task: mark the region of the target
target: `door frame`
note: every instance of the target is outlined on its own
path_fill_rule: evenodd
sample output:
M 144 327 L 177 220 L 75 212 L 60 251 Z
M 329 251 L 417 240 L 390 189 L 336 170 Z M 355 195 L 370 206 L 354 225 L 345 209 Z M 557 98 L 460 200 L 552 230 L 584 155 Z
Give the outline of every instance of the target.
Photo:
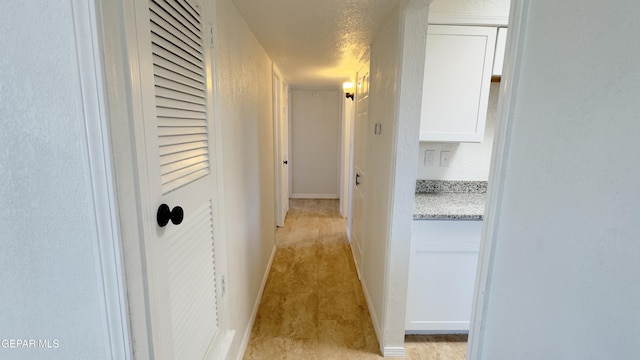
M 282 97 L 284 89 L 288 87 L 281 73 L 274 63 L 272 66 L 272 106 L 274 133 L 274 144 L 275 198 L 276 226 L 283 227 L 288 209 L 288 205 L 283 202 L 285 195 L 283 189 L 286 183 L 288 190 L 286 196 L 288 200 L 290 197 L 290 172 L 285 172 L 281 162 L 283 158 L 283 152 L 282 145 L 285 141 L 289 145 L 289 139 L 282 139 L 282 129 L 283 125 L 289 127 L 289 107 L 288 90 L 286 99 L 287 115 L 287 119 L 282 119 L 282 113 L 284 101 Z M 290 161 L 290 149 L 287 145 L 287 154 L 289 155 L 287 161 Z
M 350 210 L 351 200 L 351 171 L 352 161 L 353 141 L 352 126 L 355 119 L 355 100 L 348 99 L 344 92 L 340 92 L 342 113 L 340 139 L 341 146 L 340 159 L 340 169 L 339 173 L 340 179 L 339 189 L 340 205 L 340 213 L 342 217 L 347 218 L 351 216 Z
M 105 64 L 101 75 L 104 92 L 102 99 L 106 111 L 104 131 L 101 139 L 111 145 L 111 160 L 108 166 L 114 171 L 110 178 L 115 203 L 113 210 L 118 221 L 117 230 L 121 242 L 114 245 L 122 258 L 125 279 L 122 294 L 126 303 L 123 313 L 128 315 L 128 342 L 131 352 L 138 358 L 151 358 L 162 359 L 170 356 L 157 339 L 158 329 L 154 321 L 158 314 L 154 305 L 153 292 L 150 288 L 153 266 L 150 262 L 149 244 L 154 228 L 155 219 L 150 219 L 146 209 L 154 203 L 149 192 L 143 184 L 147 183 L 146 156 L 144 137 L 143 113 L 136 17 L 136 4 L 130 1 L 120 0 L 107 2 L 94 0 L 99 35 L 95 41 L 100 51 L 93 57 Z M 212 128 L 210 132 L 211 150 L 210 166 L 214 176 L 213 221 L 213 235 L 216 240 L 215 254 L 219 335 L 207 354 L 207 359 L 224 359 L 236 333 L 229 328 L 228 307 L 225 295 L 226 264 L 225 221 L 224 213 L 220 209 L 224 201 L 222 162 L 222 141 L 218 83 L 215 50 L 217 28 L 208 21 L 215 21 L 215 9 L 211 9 L 209 3 L 196 0 L 206 13 L 210 15 L 205 21 L 205 51 L 211 52 L 205 57 L 207 69 L 207 107 Z
M 97 242 L 94 247 L 99 295 L 102 299 L 100 306 L 104 316 L 103 327 L 105 334 L 105 348 L 108 352 L 106 357 L 116 359 L 133 359 L 133 355 L 127 299 L 121 239 L 119 229 L 110 142 L 104 77 L 105 68 L 100 53 L 101 47 L 98 8 L 95 2 L 72 2 L 75 39 L 81 89 L 85 131 L 89 161 L 88 166 L 91 177 L 94 215 L 97 229 Z
M 349 134 L 348 145 L 348 153 L 346 173 L 344 176 L 346 176 L 347 198 L 347 212 L 346 214 L 347 224 L 346 230 L 348 239 L 351 244 L 351 232 L 353 211 L 352 207 L 353 203 L 353 194 L 352 181 L 354 181 L 355 174 L 354 167 L 354 152 L 355 124 L 356 110 L 355 97 L 350 107 L 351 112 L 350 116 L 348 134 Z M 357 81 L 354 81 L 354 95 L 356 90 Z
M 512 115 L 515 110 L 521 61 L 523 57 L 522 46 L 526 34 L 529 0 L 512 0 L 509 17 L 507 39 L 496 121 L 496 125 L 489 178 L 489 185 L 487 191 L 484 220 L 479 256 L 468 343 L 467 359 L 477 359 L 481 356 L 489 294 L 493 275 L 492 271 L 493 266 L 496 242 L 494 235 L 498 228 L 500 217 L 500 206 L 506 174 L 505 166 L 508 158 L 508 152 L 512 123 Z
M 366 206 L 362 205 L 366 202 L 366 188 L 360 189 L 356 183 L 356 178 L 362 176 L 366 184 L 366 167 L 363 172 L 361 166 L 366 165 L 366 136 L 364 139 L 364 158 L 364 164 L 358 163 L 359 167 L 356 170 L 356 154 L 358 148 L 356 136 L 358 132 L 358 113 L 360 102 L 362 95 L 362 87 L 366 85 L 367 99 L 367 120 L 369 116 L 369 102 L 368 97 L 370 73 L 370 46 L 363 54 L 359 61 L 359 68 L 355 75 L 353 109 L 353 116 L 351 126 L 351 152 L 349 162 L 349 198 L 347 224 L 347 237 L 351 245 L 351 252 L 355 266 L 357 276 L 362 285 L 367 303 L 370 307 L 371 303 L 363 276 L 365 258 L 366 260 L 364 241 L 365 237 L 363 233 L 366 228 L 366 217 L 363 211 Z M 371 312 L 376 334 L 378 336 L 378 318 Z M 363 201 L 359 205 L 362 209 L 357 207 L 356 201 L 360 197 Z M 354 217 L 357 217 L 358 222 L 354 225 Z M 368 131 L 365 125 L 364 134 Z M 367 75 L 362 75 L 364 69 Z

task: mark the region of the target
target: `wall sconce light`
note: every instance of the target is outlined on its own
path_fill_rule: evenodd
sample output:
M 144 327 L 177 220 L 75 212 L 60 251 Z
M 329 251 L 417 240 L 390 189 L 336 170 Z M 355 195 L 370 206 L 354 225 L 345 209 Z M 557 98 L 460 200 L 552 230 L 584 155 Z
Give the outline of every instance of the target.
M 355 95 L 352 89 L 353 89 L 353 83 L 351 82 L 344 82 L 343 85 L 343 89 L 345 92 L 346 98 L 350 98 L 353 102 L 354 100 L 354 95 Z

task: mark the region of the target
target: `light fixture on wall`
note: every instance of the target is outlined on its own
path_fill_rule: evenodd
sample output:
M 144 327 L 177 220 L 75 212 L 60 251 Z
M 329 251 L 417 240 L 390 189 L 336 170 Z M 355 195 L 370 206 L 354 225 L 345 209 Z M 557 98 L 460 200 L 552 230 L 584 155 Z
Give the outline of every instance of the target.
M 343 89 L 347 98 L 349 98 L 353 101 L 354 100 L 353 83 L 351 82 L 344 82 L 343 85 Z

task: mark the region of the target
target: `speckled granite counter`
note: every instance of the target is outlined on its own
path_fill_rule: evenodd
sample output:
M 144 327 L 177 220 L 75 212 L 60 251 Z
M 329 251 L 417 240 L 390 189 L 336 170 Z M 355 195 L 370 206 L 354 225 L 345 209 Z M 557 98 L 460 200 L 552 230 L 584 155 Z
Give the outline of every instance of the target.
M 414 220 L 482 220 L 484 212 L 487 181 L 450 181 L 418 180 L 416 184 L 416 193 L 414 207 Z

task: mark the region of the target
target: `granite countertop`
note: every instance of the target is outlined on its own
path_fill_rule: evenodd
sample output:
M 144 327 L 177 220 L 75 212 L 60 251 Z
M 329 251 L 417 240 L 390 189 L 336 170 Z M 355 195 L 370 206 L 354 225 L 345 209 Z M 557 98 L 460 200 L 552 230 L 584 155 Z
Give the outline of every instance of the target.
M 484 212 L 487 181 L 450 181 L 418 180 L 416 184 L 416 190 L 414 206 L 414 220 L 482 220 Z

